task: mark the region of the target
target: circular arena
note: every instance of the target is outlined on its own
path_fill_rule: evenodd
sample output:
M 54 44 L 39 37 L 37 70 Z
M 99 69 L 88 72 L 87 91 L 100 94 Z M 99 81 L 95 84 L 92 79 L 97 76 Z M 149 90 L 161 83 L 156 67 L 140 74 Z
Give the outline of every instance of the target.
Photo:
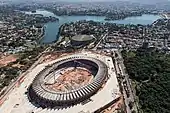
M 94 36 L 86 35 L 78 35 L 71 37 L 71 45 L 75 47 L 79 47 L 88 45 L 89 44 L 94 41 L 95 37 L 94 39 Z
M 102 86 L 106 79 L 108 72 L 106 64 L 99 60 L 94 58 L 82 56 L 77 56 L 75 57 L 69 57 L 61 60 L 53 64 L 48 66 L 37 75 L 33 82 L 30 86 L 28 90 L 28 95 L 29 99 L 32 103 L 42 107 L 48 107 L 53 108 L 59 106 L 71 106 L 82 102 L 88 99 L 98 91 Z

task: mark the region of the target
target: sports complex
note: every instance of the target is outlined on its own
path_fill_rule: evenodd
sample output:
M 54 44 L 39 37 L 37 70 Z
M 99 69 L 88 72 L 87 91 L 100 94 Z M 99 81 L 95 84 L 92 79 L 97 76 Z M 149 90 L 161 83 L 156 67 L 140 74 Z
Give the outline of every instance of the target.
M 30 100 L 42 106 L 43 107 L 47 107 L 66 106 L 73 105 L 81 102 L 89 98 L 99 90 L 105 81 L 108 73 L 107 66 L 101 61 L 94 58 L 79 56 L 75 56 L 77 57 L 70 57 L 66 59 L 63 59 L 53 64 L 42 71 L 37 75 L 29 89 L 29 94 Z
M 108 56 L 89 51 L 82 51 L 70 55 L 62 56 L 61 57 L 46 63 L 38 64 L 34 69 L 29 72 L 24 80 L 21 85 L 15 88 L 10 94 L 8 98 L 0 108 L 0 111 L 3 111 L 3 113 L 20 113 L 18 112 L 25 113 L 99 113 L 106 109 L 110 110 L 112 109 L 107 107 L 112 106 L 115 110 L 114 106 L 118 104 L 115 103 L 120 99 L 121 95 L 114 65 L 112 58 Z
M 95 40 L 96 40 L 94 36 L 88 35 L 77 35 L 75 36 L 74 36 L 70 38 L 71 40 L 71 45 L 75 47 L 81 47 L 85 46 L 89 44 Z

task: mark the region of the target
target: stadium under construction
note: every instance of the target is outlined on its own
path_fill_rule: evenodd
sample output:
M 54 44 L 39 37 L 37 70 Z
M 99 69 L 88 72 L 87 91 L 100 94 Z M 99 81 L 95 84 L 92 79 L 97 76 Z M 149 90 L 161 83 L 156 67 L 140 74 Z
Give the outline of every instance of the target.
M 31 100 L 40 105 L 44 107 L 45 107 L 67 106 L 77 104 L 89 98 L 99 90 L 105 81 L 108 73 L 107 71 L 107 67 L 104 63 L 99 60 L 93 58 L 80 56 L 75 56 L 77 57 L 70 57 L 57 62 L 49 67 L 40 72 L 38 76 L 34 79 L 33 84 L 30 86 L 29 91 L 29 96 Z M 93 79 L 92 80 L 88 80 L 89 83 L 84 83 L 88 78 L 88 76 L 95 76 L 91 78 Z M 48 88 L 49 84 L 50 85 L 54 88 Z M 92 74 L 88 74 L 89 71 Z M 63 75 L 68 74 L 65 76 Z M 80 71 L 82 72 L 77 72 Z M 71 76 L 66 76 L 69 75 Z M 84 84 L 86 85 L 81 85 Z
M 115 69 L 112 58 L 108 56 L 91 52 L 89 51 L 85 51 L 79 53 L 62 57 L 50 62 L 38 65 L 37 67 L 30 72 L 21 85 L 16 91 L 11 93 L 7 101 L 3 105 L 1 109 L 5 109 L 8 110 L 4 113 L 16 113 L 20 112 L 25 113 L 82 113 L 87 113 L 100 112 L 106 108 L 111 104 L 114 104 L 121 96 L 117 79 Z M 6 109 L 8 106 L 11 109 Z

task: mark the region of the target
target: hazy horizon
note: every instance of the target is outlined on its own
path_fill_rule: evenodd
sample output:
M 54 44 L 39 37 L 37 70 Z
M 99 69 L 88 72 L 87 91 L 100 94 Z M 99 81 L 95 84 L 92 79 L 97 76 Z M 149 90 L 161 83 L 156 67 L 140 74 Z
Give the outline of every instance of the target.
M 139 0 L 47 0 L 49 1 L 45 0 L 0 0 L 3 1 L 12 1 L 16 2 L 14 1 L 19 2 L 27 1 L 32 2 L 108 2 L 123 1 L 133 2 L 146 3 L 153 3 L 162 2 L 166 2 L 170 1 L 170 0 L 148 0 L 150 1 L 146 0 L 141 0 L 143 1 Z

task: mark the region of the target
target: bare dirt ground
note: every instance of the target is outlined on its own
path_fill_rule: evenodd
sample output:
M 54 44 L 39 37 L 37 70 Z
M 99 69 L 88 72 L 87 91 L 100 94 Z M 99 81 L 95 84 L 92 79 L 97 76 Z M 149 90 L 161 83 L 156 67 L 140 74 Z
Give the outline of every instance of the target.
M 74 69 L 66 71 L 60 76 L 57 78 L 56 83 L 52 84 L 53 85 L 48 85 L 47 87 L 52 90 L 57 91 L 66 91 L 78 88 L 84 85 L 88 84 L 92 77 L 93 77 L 90 72 L 84 69 L 76 68 L 78 69 Z
M 7 66 L 9 63 L 14 62 L 17 60 L 17 56 L 15 55 L 6 55 L 8 56 L 4 55 L 0 55 L 0 67 Z
M 71 55 L 75 53 L 49 53 L 45 55 L 43 55 L 43 59 L 42 62 L 39 63 L 47 63 L 56 59 L 61 58 L 61 57 Z
M 42 62 L 39 63 L 47 63 L 54 60 L 62 57 L 71 55 L 81 53 L 78 51 L 76 52 L 62 53 L 63 52 L 59 53 L 53 53 L 55 52 L 51 53 L 46 53 L 44 56 L 43 54 L 43 58 Z
M 112 105 L 108 108 L 103 111 L 102 113 L 118 113 L 116 112 L 124 107 L 123 97 L 122 97 L 118 100 L 120 101 L 118 101 Z

